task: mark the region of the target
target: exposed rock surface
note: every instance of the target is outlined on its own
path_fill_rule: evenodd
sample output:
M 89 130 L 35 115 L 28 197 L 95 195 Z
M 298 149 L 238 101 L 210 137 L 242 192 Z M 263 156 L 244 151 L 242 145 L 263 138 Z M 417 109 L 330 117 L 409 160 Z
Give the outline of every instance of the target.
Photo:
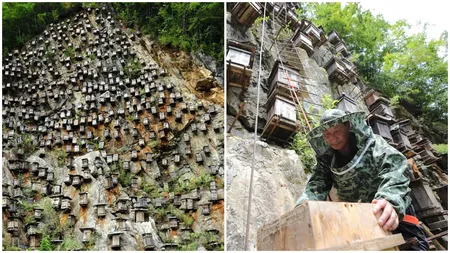
M 324 110 L 323 99 L 327 94 L 331 99 L 337 99 L 343 94 L 354 100 L 351 111 L 362 111 L 370 113 L 363 98 L 370 90 L 358 76 L 355 64 L 351 62 L 350 54 L 341 55 L 346 50 L 341 47 L 338 53 L 338 42 L 327 36 L 327 30 L 320 39 L 320 30 L 308 25 L 308 20 L 285 20 L 286 8 L 290 8 L 290 12 L 297 7 L 295 3 L 267 3 L 268 8 L 265 31 L 262 36 L 262 16 L 258 17 L 247 29 L 238 22 L 252 23 L 250 16 L 231 17 L 231 13 L 227 12 L 227 38 L 246 45 L 254 44 L 256 49 L 249 86 L 243 89 L 227 86 L 227 131 L 229 130 L 242 103 L 246 102 L 238 120 L 227 136 L 227 155 L 226 159 L 227 169 L 227 250 L 244 250 L 246 225 L 250 228 L 248 242 L 249 250 L 256 250 L 256 237 L 258 228 L 276 219 L 293 208 L 298 197 L 304 189 L 306 182 L 305 169 L 296 153 L 290 149 L 289 141 L 284 149 L 271 142 L 262 142 L 263 138 L 256 138 L 256 150 L 253 151 L 254 130 L 256 121 L 257 87 L 261 88 L 258 124 L 258 136 L 262 133 L 268 119 L 268 108 L 262 107 L 267 101 L 270 88 L 268 78 L 277 59 L 282 59 L 298 70 L 294 77 L 301 85 L 300 103 L 314 123 L 318 123 L 318 118 Z M 394 134 L 390 137 L 378 129 L 376 134 L 384 134 L 389 143 L 410 158 L 409 162 L 417 164 L 420 175 L 412 176 L 413 172 L 408 170 L 411 179 L 422 180 L 429 183 L 434 189 L 446 189 L 447 177 L 437 165 L 438 158 L 431 154 L 432 147 L 428 141 L 410 132 L 408 136 L 393 138 Z M 429 206 L 424 207 L 420 200 L 428 198 L 437 205 L 433 206 L 441 215 L 437 218 L 433 216 L 421 217 L 424 223 L 448 220 L 444 210 L 432 191 L 412 185 L 411 195 L 417 199 L 413 203 L 416 210 L 428 210 Z M 311 44 L 300 42 L 295 46 L 291 45 L 289 27 L 297 26 Z M 249 212 L 248 205 L 250 176 L 253 152 L 256 156 L 254 166 L 252 206 Z M 403 110 L 394 109 L 397 119 L 410 118 Z M 228 3 L 228 12 L 236 5 L 238 10 L 249 6 L 241 3 L 236 4 Z M 420 122 L 411 119 L 411 125 L 415 129 L 420 129 Z M 331 200 L 338 201 L 335 188 L 330 191 Z M 236 60 L 236 64 L 240 63 L 241 54 L 236 53 Z M 373 114 L 384 113 L 384 108 L 381 112 L 371 108 Z M 291 99 L 280 89 L 283 99 Z M 448 228 L 444 225 L 435 232 L 444 231 Z M 308 33 L 310 28 L 316 30 L 315 34 Z M 258 85 L 258 74 L 261 74 L 261 83 Z M 413 143 L 408 144 L 406 140 L 400 138 L 411 139 Z M 447 199 L 446 191 L 440 194 Z M 378 128 L 376 124 L 370 125 L 374 129 Z M 392 132 L 393 123 L 387 131 Z M 412 150 L 422 153 L 417 156 Z M 247 222 L 248 212 L 252 214 Z M 389 103 L 384 107 L 388 112 Z M 303 48 L 310 51 L 309 56 Z M 318 43 L 313 46 L 313 39 Z M 263 48 L 261 57 L 259 50 Z M 279 81 L 287 85 L 286 81 Z M 248 52 L 252 50 L 241 49 Z M 429 195 L 424 194 L 427 190 Z
M 37 249 L 41 243 L 50 243 L 54 249 L 71 250 L 117 250 L 134 251 L 148 249 L 160 250 L 197 249 L 217 250 L 223 247 L 224 220 L 223 189 L 224 170 L 223 103 L 223 69 L 208 56 L 198 55 L 196 59 L 184 52 L 161 48 L 138 31 L 127 28 L 117 20 L 106 3 L 102 8 L 86 9 L 72 17 L 51 26 L 16 53 L 4 56 L 3 115 L 3 200 L 4 246 Z M 208 80 L 208 86 L 195 91 L 195 84 L 202 80 Z M 33 208 L 43 208 L 42 217 L 34 217 Z
M 302 165 L 296 153 L 292 150 L 275 147 L 257 140 L 253 184 L 252 212 L 250 222 L 249 244 L 251 250 L 256 250 L 256 232 L 257 228 L 277 218 L 281 215 L 293 209 L 296 201 L 305 186 L 306 178 Z M 227 250 L 246 250 L 243 248 L 245 240 L 247 210 L 248 202 L 250 176 L 252 165 L 252 159 L 254 143 L 252 138 L 243 138 L 230 134 L 227 139 L 227 155 L 226 159 L 227 167 L 227 183 L 226 187 L 227 195 Z
M 264 44 L 262 64 L 261 69 L 259 65 L 260 48 L 256 46 L 256 52 L 252 70 L 253 70 L 249 87 L 245 90 L 234 87 L 228 87 L 227 92 L 227 114 L 235 116 L 239 110 L 239 106 L 242 101 L 247 101 L 246 105 L 240 115 L 239 119 L 245 128 L 252 132 L 254 128 L 258 78 L 260 73 L 261 77 L 260 102 L 258 131 L 262 131 L 266 123 L 267 111 L 263 106 L 267 101 L 269 86 L 268 79 L 275 61 L 278 59 L 278 53 L 273 39 L 280 26 L 269 19 L 266 23 L 264 38 L 261 38 L 262 32 L 262 22 L 255 24 L 248 29 L 244 29 L 237 24 L 231 23 L 231 14 L 227 11 L 227 40 L 232 40 L 257 45 Z M 323 96 L 328 94 L 333 98 L 337 98 L 343 92 L 351 96 L 360 95 L 356 101 L 356 105 L 359 110 L 368 112 L 363 100 L 360 88 L 350 82 L 340 85 L 330 82 L 327 71 L 323 67 L 331 58 L 335 49 L 330 43 L 327 42 L 319 47 L 316 47 L 313 55 L 309 58 L 305 50 L 297 48 L 297 56 L 302 65 L 297 67 L 301 69 L 301 75 L 308 96 L 300 100 L 306 112 L 307 113 L 317 117 L 323 109 L 322 102 Z

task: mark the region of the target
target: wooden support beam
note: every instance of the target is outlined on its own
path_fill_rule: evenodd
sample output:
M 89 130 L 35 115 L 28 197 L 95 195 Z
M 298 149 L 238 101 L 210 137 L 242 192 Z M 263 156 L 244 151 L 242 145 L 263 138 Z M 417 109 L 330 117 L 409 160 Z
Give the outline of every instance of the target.
M 433 236 L 427 238 L 428 241 L 431 241 L 435 239 L 440 238 L 443 236 L 447 235 L 448 234 L 448 230 L 444 231 Z
M 448 228 L 448 220 L 446 219 L 444 220 L 443 220 L 435 222 L 429 224 L 429 229 L 432 231 L 438 230 L 439 229 Z
M 235 123 L 239 117 L 243 108 L 244 108 L 246 101 L 242 102 L 239 106 L 239 110 L 234 119 L 228 131 L 226 132 L 229 133 L 230 133 Z
M 292 137 L 292 136 L 298 132 L 300 127 L 298 125 L 296 129 L 296 130 L 291 132 L 287 138 L 285 139 L 288 140 Z
M 271 138 L 270 137 L 274 131 L 277 127 L 280 121 L 280 119 L 282 116 L 283 115 L 279 116 L 277 114 L 277 118 L 275 123 L 272 129 L 269 133 L 267 137 L 267 138 Z
M 435 236 L 426 225 L 421 222 L 420 221 L 420 225 L 424 228 L 425 234 L 429 237 L 426 239 L 430 238 L 430 239 L 433 244 L 436 248 L 436 249 L 441 250 L 447 250 L 436 240 L 438 239 L 431 239 L 431 238 L 435 237 Z
M 419 244 L 419 239 L 418 241 L 417 237 L 413 237 L 409 238 L 406 242 L 406 243 L 403 244 L 398 246 L 398 249 L 401 250 L 406 250 L 411 249 L 412 246 L 415 246 Z

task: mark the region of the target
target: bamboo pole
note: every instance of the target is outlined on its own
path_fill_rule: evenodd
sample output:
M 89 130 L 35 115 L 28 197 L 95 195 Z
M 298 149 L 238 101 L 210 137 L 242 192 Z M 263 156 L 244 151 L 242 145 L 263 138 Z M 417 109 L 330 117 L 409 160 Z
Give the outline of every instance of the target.
M 226 132 L 229 133 L 230 133 L 235 123 L 239 117 L 241 113 L 242 109 L 243 109 L 246 102 L 245 100 L 244 102 L 242 102 L 239 106 L 239 110 L 234 119 L 228 131 Z
M 430 230 L 424 223 L 420 222 L 420 224 L 424 229 L 425 232 L 427 236 L 433 238 L 434 234 L 432 234 L 432 232 Z M 436 240 L 438 239 L 434 239 L 430 240 L 432 241 L 436 248 L 436 249 L 441 250 L 445 250 L 443 251 L 447 250 Z

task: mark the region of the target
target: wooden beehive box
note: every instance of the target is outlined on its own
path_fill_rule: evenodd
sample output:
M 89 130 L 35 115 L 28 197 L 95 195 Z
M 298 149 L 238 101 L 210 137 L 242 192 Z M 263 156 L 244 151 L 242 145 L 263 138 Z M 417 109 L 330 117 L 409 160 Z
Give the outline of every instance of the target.
M 390 249 L 404 243 L 403 237 L 399 234 L 393 235 L 389 232 L 384 231 L 377 223 L 377 218 L 373 213 L 374 204 L 364 203 L 331 202 L 319 201 L 306 201 L 301 205 L 272 222 L 258 229 L 257 236 L 257 250 L 269 250 L 273 251 L 284 250 L 379 250 Z

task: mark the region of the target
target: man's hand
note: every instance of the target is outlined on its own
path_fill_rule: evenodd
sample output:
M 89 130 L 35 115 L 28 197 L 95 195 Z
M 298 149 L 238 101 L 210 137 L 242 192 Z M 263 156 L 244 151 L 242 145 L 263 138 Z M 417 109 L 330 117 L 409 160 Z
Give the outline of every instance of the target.
M 376 216 L 380 211 L 382 212 L 380 217 L 378 221 L 379 226 L 381 226 L 384 230 L 388 231 L 392 231 L 396 229 L 399 225 L 399 221 L 398 216 L 393 207 L 389 202 L 384 199 L 379 200 L 375 199 L 372 202 L 372 204 L 376 204 L 373 212 Z

